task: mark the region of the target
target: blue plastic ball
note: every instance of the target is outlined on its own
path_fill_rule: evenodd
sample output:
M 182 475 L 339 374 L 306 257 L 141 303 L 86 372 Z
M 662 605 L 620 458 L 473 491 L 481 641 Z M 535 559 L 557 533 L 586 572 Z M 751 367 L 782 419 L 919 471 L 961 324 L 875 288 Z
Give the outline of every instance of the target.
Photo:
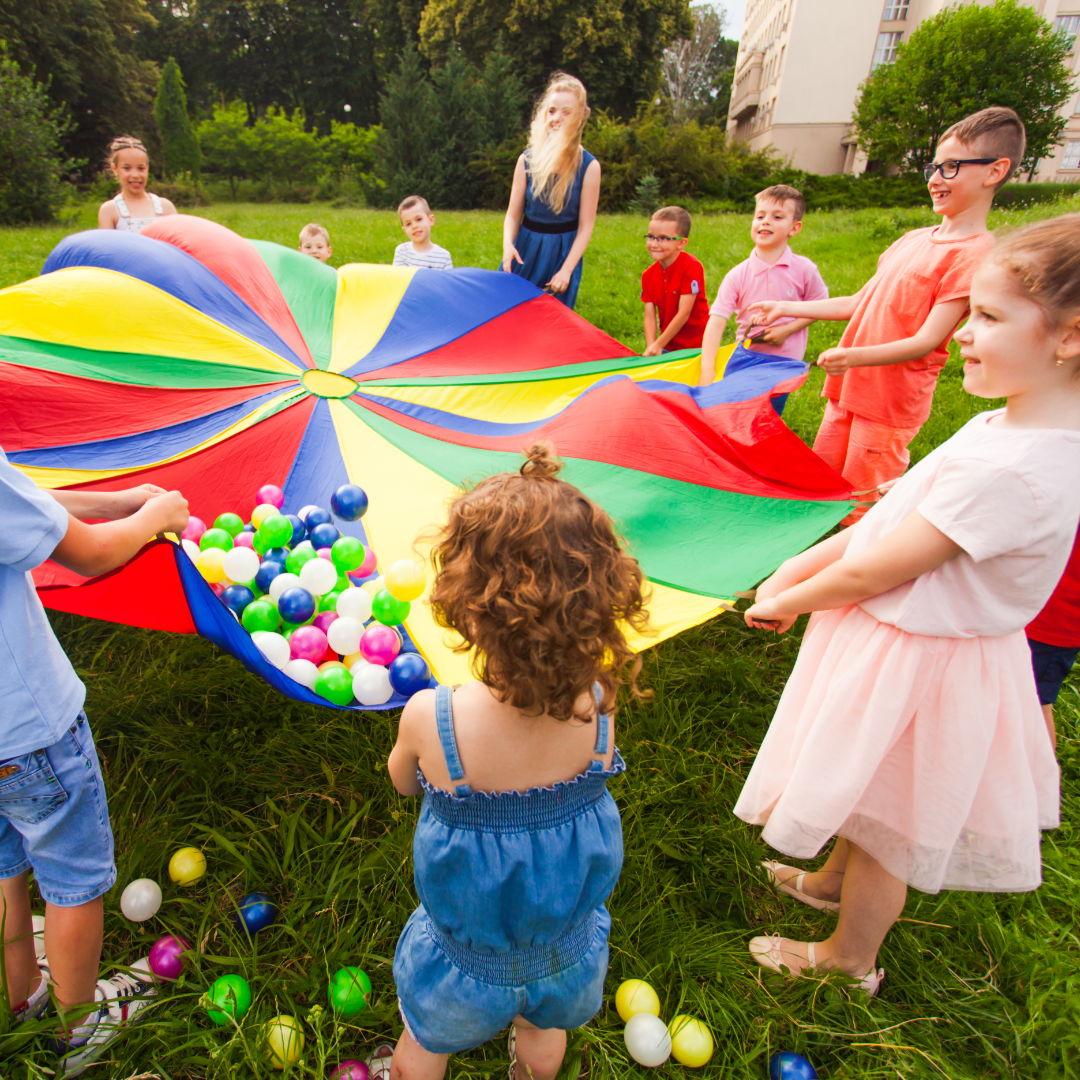
M 286 564 L 289 553 L 289 548 L 281 547 L 268 550 L 263 557 L 263 561 L 271 561 L 276 562 L 282 565 Z
M 245 607 L 255 599 L 254 592 L 247 586 L 240 584 L 232 584 L 225 588 L 220 597 L 224 604 L 238 616 L 242 614 Z
M 293 525 L 293 535 L 287 546 L 291 548 L 302 541 L 307 536 L 307 530 L 305 525 L 297 515 L 285 515 L 287 520 Z
M 239 906 L 239 913 L 236 917 L 237 924 L 251 934 L 257 933 L 273 924 L 277 916 L 277 908 L 273 900 L 267 893 L 253 893 L 244 897 Z
M 331 547 L 341 535 L 340 531 L 333 525 L 327 522 L 317 525 L 309 531 L 309 539 L 316 550 L 326 547 Z
M 310 510 L 303 520 L 309 533 L 312 529 L 321 524 L 331 523 L 333 517 L 328 511 L 323 508 L 317 506 Z
M 420 690 L 427 688 L 431 676 L 428 664 L 419 653 L 401 653 L 389 664 L 389 680 L 394 690 L 405 696 L 411 696 Z
M 770 1060 L 769 1073 L 771 1080 L 817 1080 L 818 1075 L 812 1064 L 804 1057 L 794 1052 L 785 1052 L 776 1053 Z
M 308 590 L 297 586 L 284 590 L 278 599 L 278 610 L 284 620 L 295 625 L 303 624 L 314 614 L 316 607 L 316 600 Z
M 285 570 L 284 564 L 273 560 L 264 560 L 261 564 L 255 578 L 255 582 L 259 589 L 264 593 L 269 592 L 270 585 L 274 579 Z
M 253 533 L 257 531 L 256 526 L 249 522 L 249 523 L 244 524 L 242 531 L 247 532 Z
M 369 500 L 363 489 L 354 484 L 345 484 L 338 488 L 331 498 L 331 506 L 333 513 L 344 520 L 353 521 L 357 520 L 363 516 L 368 508 Z

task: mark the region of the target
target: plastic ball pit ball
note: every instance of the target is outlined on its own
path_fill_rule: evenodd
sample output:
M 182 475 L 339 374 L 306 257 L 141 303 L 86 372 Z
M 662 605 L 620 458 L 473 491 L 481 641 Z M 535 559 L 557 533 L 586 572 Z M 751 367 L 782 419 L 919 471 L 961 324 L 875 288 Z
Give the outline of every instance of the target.
M 289 572 L 295 575 L 299 575 L 303 567 L 310 561 L 318 557 L 313 547 L 300 545 L 291 551 L 287 558 L 286 567 Z
M 320 602 L 320 611 L 311 624 L 328 634 L 329 641 L 329 628 L 332 623 L 336 621 L 339 617 L 336 611 L 332 610 L 323 610 Z
M 182 540 L 187 540 L 197 544 L 200 538 L 207 530 L 206 524 L 198 517 L 191 515 L 188 520 L 188 524 L 180 535 Z
M 332 515 L 324 508 L 318 506 L 314 506 L 307 509 L 307 512 L 301 516 L 309 533 L 318 525 L 332 523 Z
M 338 573 L 332 562 L 317 557 L 307 561 L 300 571 L 299 575 L 302 586 L 314 594 L 321 596 L 333 590 L 338 582 Z
M 672 1053 L 676 1060 L 685 1066 L 695 1068 L 705 1065 L 711 1058 L 714 1047 L 711 1033 L 706 1025 L 698 1019 L 685 1015 L 680 1015 L 673 1018 L 669 1025 L 671 1036 Z
M 341 1061 L 330 1074 L 329 1080 L 370 1080 L 370 1071 L 366 1063 L 353 1059 Z
M 255 526 L 256 530 L 267 517 L 273 516 L 279 514 L 279 508 L 273 504 L 267 503 L 260 503 L 253 510 L 251 516 L 251 523 Z
M 312 593 L 302 586 L 296 586 L 285 589 L 278 597 L 277 602 L 278 610 L 283 620 L 296 625 L 303 624 L 314 616 L 316 609 L 316 602 Z
M 184 939 L 171 935 L 166 935 L 158 940 L 151 948 L 148 959 L 149 969 L 156 977 L 173 980 L 179 978 L 183 970 L 183 960 L 181 954 L 189 950 L 190 946 Z
M 226 531 L 230 536 L 234 538 L 244 530 L 244 523 L 238 514 L 226 512 L 219 515 L 215 520 L 213 524 L 213 529 L 220 529 Z
M 248 1012 L 252 1003 L 252 995 L 249 984 L 241 976 L 234 974 L 227 974 L 216 979 L 209 988 L 207 996 L 212 1005 L 207 1010 L 208 1017 L 217 1026 L 228 1024 L 231 1020 L 238 1021 Z
M 281 669 L 290 662 L 291 654 L 290 644 L 280 633 L 264 631 L 257 631 L 251 634 L 252 641 L 261 654 L 275 667 Z
M 254 579 L 260 568 L 260 560 L 258 555 L 251 549 L 241 546 L 237 546 L 225 553 L 222 563 L 222 567 L 225 575 L 232 583 L 245 583 Z
M 414 560 L 404 559 L 394 562 L 384 575 L 386 589 L 396 600 L 408 602 L 418 598 L 423 592 L 426 582 L 426 574 L 422 565 Z
M 360 588 L 351 587 L 344 590 L 338 595 L 336 603 L 336 611 L 340 616 L 353 618 L 362 624 L 367 622 L 371 618 L 372 606 L 372 599 L 369 593 Z
M 241 531 L 234 538 L 234 548 L 245 548 L 250 550 L 254 550 L 254 532 Z
M 270 587 L 267 591 L 268 595 L 275 605 L 279 602 L 281 596 L 285 591 L 295 587 L 301 587 L 298 575 L 287 572 L 276 575 L 270 583 Z
M 241 619 L 242 624 L 245 630 L 252 634 L 258 631 L 276 631 L 280 626 L 281 622 L 279 612 L 271 601 L 264 598 L 253 601 L 245 607 Z
M 140 878 L 129 883 L 123 891 L 120 900 L 120 908 L 125 917 L 134 922 L 145 922 L 154 916 L 161 907 L 162 893 L 159 885 L 150 878 Z
M 250 934 L 257 933 L 273 924 L 277 916 L 277 908 L 273 900 L 268 894 L 256 892 L 245 896 L 240 904 L 236 920 L 239 926 Z
M 387 668 L 371 663 L 358 668 L 352 676 L 352 691 L 358 703 L 369 706 L 385 704 L 393 695 L 393 689 Z
M 326 664 L 325 669 L 321 670 L 317 679 L 315 687 L 315 692 L 335 704 L 344 706 L 350 704 L 353 699 L 353 677 L 345 667 L 336 662 Z
M 204 551 L 210 548 L 218 548 L 224 551 L 230 551 L 233 546 L 233 538 L 225 529 L 211 528 L 204 532 L 198 541 L 200 550 Z
M 354 571 L 361 566 L 366 556 L 366 551 L 363 544 L 356 538 L 349 536 L 342 536 L 335 542 L 330 550 L 330 558 L 334 565 L 342 572 Z
M 175 852 L 169 861 L 168 868 L 169 875 L 171 880 L 181 886 L 188 886 L 193 884 L 205 875 L 207 867 L 206 859 L 202 851 L 193 847 L 185 847 Z
M 328 521 L 309 529 L 309 535 L 312 545 L 316 549 L 324 547 L 332 548 L 333 544 L 340 538 L 341 534 L 339 530 Z
M 265 593 L 268 593 L 274 579 L 285 572 L 285 566 L 275 561 L 264 559 L 261 563 L 259 569 L 254 578 L 255 585 Z
M 311 661 L 299 658 L 291 660 L 281 669 L 284 674 L 298 683 L 314 691 L 319 673 L 318 668 Z
M 408 618 L 411 607 L 410 602 L 398 600 L 384 587 L 374 595 L 372 605 L 372 615 L 378 622 L 390 627 L 400 625 Z
M 222 601 L 239 617 L 247 606 L 255 599 L 255 594 L 248 586 L 240 584 L 231 584 L 221 594 Z
M 291 635 L 289 639 L 292 658 L 306 659 L 316 664 L 321 662 L 327 648 L 327 642 L 326 635 L 320 630 L 311 625 L 298 627 Z
M 221 548 L 212 547 L 200 551 L 195 560 L 196 567 L 201 576 L 210 584 L 215 584 L 224 580 L 225 576 L 224 565 L 225 552 Z
M 262 505 L 267 504 L 271 505 L 280 510 L 284 503 L 284 493 L 281 488 L 274 484 L 267 483 L 261 486 L 255 494 L 256 503 Z
M 266 516 L 259 526 L 257 535 L 271 548 L 276 548 L 288 543 L 291 539 L 293 534 L 292 524 L 285 516 L 278 514 Z
M 344 1017 L 351 1017 L 357 1015 L 367 1007 L 367 998 L 372 988 L 370 980 L 366 973 L 357 967 L 346 967 L 338 970 L 332 977 L 327 991 L 330 1004 L 334 1012 Z
M 429 666 L 422 656 L 416 653 L 400 653 L 389 665 L 388 675 L 392 688 L 401 695 L 408 697 L 427 687 L 431 677 Z
M 352 484 L 345 484 L 338 488 L 331 497 L 331 508 L 334 514 L 345 520 L 352 521 L 358 520 L 366 513 L 369 503 L 367 495 L 359 486 Z
M 616 991 L 615 1000 L 616 1009 L 621 1019 L 626 1022 L 639 1013 L 649 1013 L 659 1017 L 660 1009 L 660 1001 L 654 989 L 647 983 L 641 980 L 631 979 L 623 982 Z
M 359 650 L 363 657 L 374 665 L 387 665 L 400 653 L 401 641 L 397 633 L 391 628 L 380 623 L 375 623 L 366 628 L 359 643 Z
M 817 1080 L 818 1075 L 813 1065 L 804 1057 L 794 1052 L 785 1051 L 774 1054 L 770 1061 L 769 1068 L 769 1075 L 772 1080 Z
M 364 632 L 364 627 L 361 622 L 351 617 L 339 615 L 332 623 L 327 631 L 327 640 L 329 645 L 337 654 L 348 655 L 358 651 L 360 640 Z
M 298 1061 L 302 1053 L 305 1041 L 301 1025 L 294 1017 L 287 1015 L 280 1015 L 267 1022 L 265 1029 L 267 1054 L 274 1069 L 282 1070 Z
M 646 1067 L 655 1068 L 664 1064 L 672 1054 L 672 1040 L 668 1029 L 660 1018 L 651 1013 L 643 1012 L 631 1017 L 624 1030 L 624 1040 L 628 1053 L 638 1063 Z

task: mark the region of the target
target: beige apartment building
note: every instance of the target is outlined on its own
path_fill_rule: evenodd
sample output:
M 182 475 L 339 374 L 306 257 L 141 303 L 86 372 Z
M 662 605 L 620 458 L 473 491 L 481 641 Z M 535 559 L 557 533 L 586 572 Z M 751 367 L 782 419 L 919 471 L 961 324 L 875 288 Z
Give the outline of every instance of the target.
M 907 39 L 923 20 L 944 9 L 951 0 L 748 0 L 737 60 L 728 123 L 728 137 L 748 142 L 754 150 L 772 146 L 800 169 L 821 174 L 862 172 L 866 165 L 851 136 L 851 118 L 860 85 L 877 64 L 892 62 L 898 44 Z M 1038 180 L 1080 181 L 1080 92 L 1064 106 L 1069 121 L 1055 155 L 1039 162 L 1036 175 Z M 1029 5 L 1073 40 L 1072 70 L 1080 72 L 1080 49 L 1075 48 L 1080 26 L 1080 0 L 1031 0 Z

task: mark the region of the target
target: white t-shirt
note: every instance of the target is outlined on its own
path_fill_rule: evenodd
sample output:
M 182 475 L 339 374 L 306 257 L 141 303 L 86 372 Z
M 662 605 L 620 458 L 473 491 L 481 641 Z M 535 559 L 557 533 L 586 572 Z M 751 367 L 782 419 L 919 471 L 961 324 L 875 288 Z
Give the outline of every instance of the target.
M 448 270 L 453 268 L 452 259 L 449 252 L 444 248 L 435 244 L 426 252 L 417 252 L 411 242 L 407 241 L 396 247 L 392 265 L 423 268 L 439 270 Z
M 857 554 L 894 529 L 914 510 L 964 549 L 959 555 L 912 581 L 861 602 L 860 606 L 875 618 L 912 634 L 948 637 L 1002 636 L 1021 630 L 1039 613 L 1061 578 L 1076 535 L 1080 509 L 1080 432 L 1057 429 L 1012 429 L 989 422 L 1001 412 L 985 412 L 973 418 L 960 431 L 913 467 L 855 527 L 845 557 Z

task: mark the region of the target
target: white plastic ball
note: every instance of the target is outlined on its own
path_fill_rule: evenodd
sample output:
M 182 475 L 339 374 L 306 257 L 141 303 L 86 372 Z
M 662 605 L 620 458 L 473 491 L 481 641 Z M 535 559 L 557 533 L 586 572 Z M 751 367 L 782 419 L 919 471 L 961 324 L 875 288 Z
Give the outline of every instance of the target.
M 266 659 L 274 666 L 282 670 L 290 660 L 291 652 L 289 643 L 281 634 L 269 631 L 256 631 L 251 636 L 253 642 Z
M 655 1068 L 664 1064 L 672 1053 L 672 1042 L 670 1032 L 660 1017 L 644 1011 L 631 1017 L 624 1028 L 624 1040 L 628 1053 L 638 1063 L 646 1067 Z
M 338 571 L 332 562 L 319 558 L 311 560 L 304 565 L 300 572 L 299 578 L 301 586 L 315 595 L 321 596 L 333 590 L 338 578 Z
M 361 588 L 369 593 L 372 598 L 379 592 L 385 588 L 385 582 L 384 577 L 381 573 L 379 576 L 363 584 Z
M 310 540 L 305 539 L 291 548 L 292 551 L 309 550 L 316 551 Z
M 363 623 L 353 618 L 345 616 L 340 616 L 327 628 L 327 640 L 330 647 L 340 655 L 349 655 L 358 651 L 360 638 L 364 630 Z
M 307 504 L 297 512 L 296 516 L 306 525 L 306 515 L 312 510 L 317 508 L 315 504 Z
M 352 108 L 351 104 L 346 104 L 342 107 L 346 113 L 351 112 Z
M 353 661 L 347 665 L 350 672 L 355 676 L 362 667 L 372 666 L 368 660 L 361 656 L 357 655 Z
M 145 922 L 157 913 L 162 903 L 162 891 L 157 882 L 148 878 L 140 878 L 129 883 L 123 891 L 120 900 L 121 911 L 126 918 L 134 922 Z
M 45 955 L 44 933 L 45 919 L 44 915 L 32 915 L 33 938 L 36 956 L 38 960 L 44 959 Z
M 380 705 L 389 701 L 393 694 L 393 688 L 390 681 L 388 668 L 369 664 L 356 670 L 353 679 L 353 693 L 359 703 L 363 705 Z
M 288 589 L 301 586 L 301 580 L 299 576 L 291 573 L 286 572 L 280 574 L 272 580 L 268 594 L 272 600 L 276 605 L 282 593 Z
M 233 582 L 241 582 L 245 583 L 251 581 L 259 571 L 260 561 L 258 554 L 251 549 L 244 547 L 234 547 L 225 554 L 222 566 L 226 577 Z
M 183 549 L 193 563 L 197 560 L 200 553 L 199 545 L 193 541 L 186 539 L 182 539 L 181 542 Z
M 283 673 L 294 681 L 310 689 L 314 690 L 318 678 L 319 672 L 317 665 L 307 659 L 297 658 L 291 660 L 281 669 Z
M 367 622 L 371 617 L 372 611 L 372 595 L 365 590 L 354 586 L 342 591 L 336 600 L 336 609 L 339 616 L 354 619 L 362 624 Z

